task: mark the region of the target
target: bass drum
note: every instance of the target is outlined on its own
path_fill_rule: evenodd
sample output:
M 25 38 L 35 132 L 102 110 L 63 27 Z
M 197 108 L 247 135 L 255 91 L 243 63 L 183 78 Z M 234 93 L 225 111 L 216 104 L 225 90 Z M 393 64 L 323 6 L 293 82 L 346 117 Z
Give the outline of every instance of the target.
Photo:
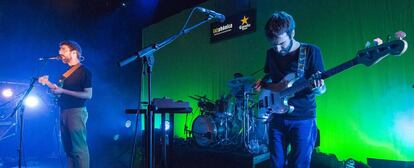
M 199 115 L 194 121 L 192 127 L 192 136 L 196 144 L 200 146 L 205 147 L 210 145 L 215 142 L 217 142 L 218 136 L 219 133 L 222 132 L 220 128 L 218 128 L 214 119 L 211 115 Z

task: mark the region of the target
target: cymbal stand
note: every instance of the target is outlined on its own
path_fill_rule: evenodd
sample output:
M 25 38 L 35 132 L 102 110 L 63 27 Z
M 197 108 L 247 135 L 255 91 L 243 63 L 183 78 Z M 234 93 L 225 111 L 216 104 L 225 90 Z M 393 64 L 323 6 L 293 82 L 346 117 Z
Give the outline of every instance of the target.
M 243 93 L 243 127 L 243 141 L 242 141 L 246 148 L 247 150 L 248 148 L 248 144 L 250 140 L 250 121 L 249 111 L 248 104 L 250 97 L 250 96 L 245 90 Z
M 227 145 L 233 144 L 235 143 L 231 141 L 228 137 L 228 120 L 229 116 L 225 116 L 225 120 L 224 118 L 225 124 L 225 135 L 224 139 L 220 140 L 218 143 L 218 144 Z
M 257 141 L 258 143 L 257 139 L 251 139 L 252 136 L 255 136 L 254 131 L 255 126 L 256 128 L 255 122 L 252 116 L 252 109 L 249 103 L 250 103 L 251 99 L 251 92 L 244 92 L 243 103 L 243 142 L 245 149 L 251 153 L 255 153 L 258 151 L 256 151 L 258 146 Z

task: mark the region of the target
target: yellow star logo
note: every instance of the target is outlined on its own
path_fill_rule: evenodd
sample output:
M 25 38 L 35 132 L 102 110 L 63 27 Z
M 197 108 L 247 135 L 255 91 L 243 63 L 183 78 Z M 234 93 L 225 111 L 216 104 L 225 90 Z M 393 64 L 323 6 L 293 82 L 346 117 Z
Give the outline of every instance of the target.
M 246 25 L 249 23 L 247 22 L 249 18 L 245 16 L 244 15 L 242 20 L 241 18 L 242 25 Z

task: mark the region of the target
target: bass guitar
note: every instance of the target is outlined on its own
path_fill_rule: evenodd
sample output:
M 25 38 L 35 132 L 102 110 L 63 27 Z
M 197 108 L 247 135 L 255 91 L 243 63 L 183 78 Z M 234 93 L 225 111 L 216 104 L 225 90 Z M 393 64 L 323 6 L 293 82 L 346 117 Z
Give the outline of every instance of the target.
M 294 107 L 288 104 L 288 99 L 294 96 L 294 94 L 302 90 L 307 88 L 311 88 L 314 80 L 321 79 L 326 79 L 359 64 L 362 64 L 368 67 L 377 63 L 387 56 L 392 55 L 398 56 L 402 54 L 406 51 L 408 46 L 407 42 L 402 38 L 406 37 L 404 32 L 401 31 L 396 33 L 396 40 L 391 41 L 371 47 L 368 47 L 357 52 L 356 57 L 346 62 L 324 72 L 315 74 L 309 79 L 302 78 L 296 79 L 294 74 L 288 74 L 283 79 L 289 81 L 287 88 L 277 92 L 265 89 L 263 89 L 259 97 L 258 106 L 258 117 L 265 122 L 269 122 L 273 114 L 282 114 L 292 112 L 294 109 Z

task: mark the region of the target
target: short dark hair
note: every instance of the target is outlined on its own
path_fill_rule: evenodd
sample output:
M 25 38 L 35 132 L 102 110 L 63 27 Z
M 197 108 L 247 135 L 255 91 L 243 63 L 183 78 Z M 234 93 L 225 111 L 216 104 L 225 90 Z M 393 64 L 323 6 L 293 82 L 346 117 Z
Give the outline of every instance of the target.
M 233 77 L 234 75 L 234 79 L 235 78 L 243 77 L 243 74 L 239 72 L 235 72 L 237 73 L 234 73 Z
M 266 36 L 268 39 L 272 39 L 275 36 L 280 35 L 286 32 L 288 35 L 289 36 L 291 37 L 292 33 L 295 28 L 295 22 L 292 16 L 287 13 L 283 11 L 279 11 L 274 13 L 273 14 L 268 20 L 265 26 L 265 32 Z
M 76 42 L 72 40 L 65 40 L 61 42 L 60 42 L 59 46 L 66 45 L 72 50 L 76 50 L 78 53 L 78 57 L 82 56 L 82 50 L 80 45 Z

